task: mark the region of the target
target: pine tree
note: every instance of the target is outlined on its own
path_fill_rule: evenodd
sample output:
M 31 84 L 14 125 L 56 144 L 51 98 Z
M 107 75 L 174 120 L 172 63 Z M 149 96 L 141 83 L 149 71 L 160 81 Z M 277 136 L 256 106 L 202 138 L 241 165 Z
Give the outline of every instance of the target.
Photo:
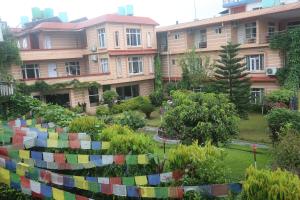
M 244 58 L 238 56 L 239 44 L 233 44 L 229 42 L 226 46 L 222 46 L 221 54 L 219 55 L 220 59 L 217 60 L 216 69 L 215 71 L 216 85 L 220 92 L 227 94 L 232 103 L 234 103 L 238 112 L 241 117 L 247 117 L 247 112 L 249 107 L 250 95 L 250 81 L 247 75 L 248 75 L 246 65 L 247 64 L 243 63 Z

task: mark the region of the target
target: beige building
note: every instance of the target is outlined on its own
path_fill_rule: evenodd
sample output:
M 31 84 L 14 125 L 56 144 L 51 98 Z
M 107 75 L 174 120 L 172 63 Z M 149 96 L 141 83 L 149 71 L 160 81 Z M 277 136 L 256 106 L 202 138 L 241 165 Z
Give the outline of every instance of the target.
M 251 89 L 253 103 L 261 103 L 264 94 L 279 88 L 275 75 L 278 68 L 284 67 L 284 56 L 277 50 L 273 50 L 269 48 L 269 40 L 272 35 L 277 32 L 286 30 L 300 25 L 300 3 L 290 3 L 263 8 L 261 3 L 267 3 L 259 0 L 252 1 L 250 0 L 224 0 L 224 7 L 228 6 L 229 9 L 224 12 L 225 14 L 219 17 L 172 25 L 164 27 L 160 27 L 156 30 L 157 34 L 158 50 L 161 54 L 163 74 L 164 80 L 168 82 L 180 80 L 181 76 L 181 68 L 178 61 L 183 54 L 189 49 L 195 48 L 199 55 L 204 56 L 209 56 L 211 60 L 217 59 L 221 45 L 226 45 L 227 41 L 241 44 L 240 56 L 245 57 L 245 62 L 249 70 L 252 84 Z
M 88 112 L 94 113 L 95 109 L 102 97 L 104 90 L 116 90 L 122 100 L 140 95 L 147 95 L 153 90 L 154 68 L 154 56 L 157 51 L 155 28 L 158 24 L 153 20 L 149 18 L 132 16 L 123 16 L 114 14 L 110 14 L 88 20 L 84 19 L 78 20 L 73 22 L 63 23 L 56 17 L 26 24 L 26 27 L 22 29 L 12 29 L 18 40 L 21 57 L 23 64 L 20 66 L 12 66 L 11 72 L 15 79 L 22 81 L 29 85 L 33 84 L 37 81 L 44 81 L 49 84 L 62 83 L 67 83 L 75 79 L 81 82 L 97 82 L 102 86 L 98 89 L 92 88 L 81 89 L 68 87 L 50 94 L 38 92 L 31 94 L 47 102 L 54 102 L 73 107 L 81 103 L 86 103 Z

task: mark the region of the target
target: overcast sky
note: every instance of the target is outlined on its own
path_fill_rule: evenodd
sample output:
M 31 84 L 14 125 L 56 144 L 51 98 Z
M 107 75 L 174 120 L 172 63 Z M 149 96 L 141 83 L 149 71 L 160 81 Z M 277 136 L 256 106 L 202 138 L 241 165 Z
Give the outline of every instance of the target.
M 55 16 L 59 12 L 67 12 L 69 20 L 71 20 L 82 17 L 86 17 L 91 18 L 110 13 L 116 13 L 119 6 L 123 6 L 131 3 L 134 7 L 134 15 L 139 16 L 145 16 L 150 17 L 157 21 L 161 26 L 175 24 L 176 20 L 183 22 L 194 20 L 194 0 L 0 0 L 0 17 L 3 21 L 7 21 L 10 27 L 15 27 L 19 25 L 21 16 L 28 16 L 31 20 L 31 7 L 39 7 L 42 9 L 49 7 L 54 9 Z M 222 7 L 222 0 L 211 0 L 207 1 L 201 0 L 195 0 L 196 4 L 196 14 L 199 19 L 217 16 L 218 13 L 223 10 Z

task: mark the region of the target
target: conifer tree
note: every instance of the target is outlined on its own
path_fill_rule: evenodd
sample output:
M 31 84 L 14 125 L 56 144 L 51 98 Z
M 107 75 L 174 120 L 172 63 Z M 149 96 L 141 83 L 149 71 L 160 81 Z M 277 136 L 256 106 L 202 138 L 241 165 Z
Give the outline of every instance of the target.
M 233 44 L 229 42 L 226 46 L 222 46 L 221 52 L 219 56 L 220 57 L 217 61 L 215 73 L 216 85 L 220 92 L 227 94 L 232 103 L 234 103 L 238 112 L 241 117 L 247 117 L 247 112 L 249 107 L 250 95 L 250 81 L 247 75 L 248 75 L 247 71 L 246 64 L 243 62 L 244 58 L 238 56 L 239 44 Z

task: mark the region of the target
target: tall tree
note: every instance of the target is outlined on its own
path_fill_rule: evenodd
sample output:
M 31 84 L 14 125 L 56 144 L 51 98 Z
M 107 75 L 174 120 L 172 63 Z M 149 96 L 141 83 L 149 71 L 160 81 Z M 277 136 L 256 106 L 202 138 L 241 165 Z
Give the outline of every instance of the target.
M 233 44 L 229 42 L 226 46 L 222 46 L 221 54 L 219 55 L 220 59 L 217 60 L 216 68 L 215 72 L 216 84 L 220 92 L 227 94 L 232 103 L 234 103 L 238 112 L 241 117 L 247 117 L 247 112 L 249 107 L 250 95 L 250 81 L 247 75 L 248 75 L 246 65 L 247 64 L 243 63 L 244 58 L 238 56 L 239 48 L 239 44 Z
M 209 79 L 209 72 L 213 70 L 211 70 L 213 65 L 210 64 L 210 58 L 208 57 L 202 57 L 198 55 L 195 51 L 195 49 L 192 49 L 184 54 L 184 56 L 180 59 L 179 63 L 182 69 L 182 77 L 181 86 L 185 89 L 192 89 L 201 87 L 202 84 Z
M 155 57 L 155 62 L 154 60 L 155 70 L 155 90 L 161 90 L 163 86 L 162 81 L 162 74 L 161 63 L 160 59 L 159 54 L 156 56 Z

